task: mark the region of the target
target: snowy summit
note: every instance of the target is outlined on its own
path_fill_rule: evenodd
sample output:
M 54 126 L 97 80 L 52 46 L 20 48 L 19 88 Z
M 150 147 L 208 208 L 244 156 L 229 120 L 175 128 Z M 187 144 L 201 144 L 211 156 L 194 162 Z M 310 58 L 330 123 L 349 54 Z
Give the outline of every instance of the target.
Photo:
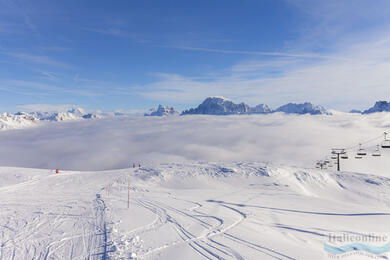
M 174 109 L 173 107 L 167 106 L 163 106 L 160 104 L 157 109 L 152 109 L 148 112 L 143 115 L 146 116 L 168 116 L 179 115 L 179 112 Z
M 244 103 L 236 104 L 229 100 L 223 97 L 209 97 L 204 100 L 197 108 L 192 108 L 183 112 L 182 115 L 191 114 L 223 115 L 240 114 L 265 114 L 275 112 L 283 112 L 287 114 L 310 114 L 314 115 L 321 114 L 332 114 L 321 106 L 312 104 L 307 102 L 302 104 L 298 104 L 290 103 L 282 106 L 275 110 L 271 110 L 266 104 L 260 104 L 254 107 L 250 107 L 250 106 Z
M 289 103 L 278 108 L 273 112 L 283 112 L 287 114 L 309 114 L 313 115 L 324 114 L 330 114 L 330 112 L 326 111 L 326 109 L 321 106 L 317 105 L 313 105 L 312 103 L 306 102 L 302 104 Z
M 243 114 L 254 113 L 267 113 L 271 111 L 267 105 L 262 104 L 257 106 L 253 108 L 249 107 L 247 104 L 243 103 L 236 104 L 226 98 L 222 97 L 208 97 L 196 108 L 192 108 L 183 112 L 182 115 L 191 114 L 196 114 L 219 115 Z

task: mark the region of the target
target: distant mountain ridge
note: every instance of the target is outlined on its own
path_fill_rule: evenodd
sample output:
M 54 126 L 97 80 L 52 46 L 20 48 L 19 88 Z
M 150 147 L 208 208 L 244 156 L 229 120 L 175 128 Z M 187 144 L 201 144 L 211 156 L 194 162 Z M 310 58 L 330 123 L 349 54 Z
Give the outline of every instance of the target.
M 0 129 L 7 129 L 22 128 L 35 125 L 43 121 L 62 121 L 79 120 L 88 119 L 101 118 L 102 116 L 97 114 L 89 113 L 85 112 L 82 108 L 73 108 L 69 110 L 62 112 L 18 112 L 14 114 L 8 113 L 4 113 L 0 114 Z
M 157 109 L 152 109 L 148 112 L 143 115 L 146 116 L 166 116 L 179 115 L 179 112 L 174 109 L 173 107 L 169 106 L 163 106 L 160 104 Z
M 275 110 L 270 109 L 266 104 L 260 104 L 254 107 L 250 107 L 250 106 L 244 103 L 235 104 L 230 100 L 226 98 L 222 97 L 207 97 L 197 108 L 193 108 L 183 111 L 181 115 L 195 114 L 214 115 L 221 115 L 244 114 L 266 114 L 276 112 L 282 112 L 288 114 L 309 114 L 313 115 L 326 114 L 332 114 L 321 106 L 315 105 L 308 102 L 301 104 L 297 104 L 291 103 L 284 105 L 280 107 Z
M 283 112 L 287 114 L 309 114 L 313 115 L 326 114 L 331 114 L 323 107 L 318 105 L 314 105 L 308 102 L 306 102 L 302 104 L 289 103 L 280 107 L 273 111 L 274 112 Z
M 182 115 L 191 114 L 198 114 L 219 115 L 242 114 L 249 113 L 250 107 L 244 103 L 235 104 L 227 98 L 221 97 L 207 97 L 198 107 L 189 109 L 182 112 Z
M 384 101 L 377 101 L 374 105 L 374 106 L 368 109 L 363 111 L 362 114 L 369 114 L 379 112 L 390 112 L 390 102 Z

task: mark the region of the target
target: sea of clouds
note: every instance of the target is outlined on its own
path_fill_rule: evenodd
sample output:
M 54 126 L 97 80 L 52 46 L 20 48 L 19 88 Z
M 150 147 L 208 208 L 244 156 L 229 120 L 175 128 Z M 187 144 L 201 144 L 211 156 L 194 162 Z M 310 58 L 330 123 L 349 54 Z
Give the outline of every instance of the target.
M 22 167 L 76 170 L 104 170 L 130 167 L 133 163 L 140 163 L 144 166 L 162 163 L 175 163 L 197 161 L 248 161 L 267 162 L 307 167 L 313 167 L 316 160 L 330 154 L 330 147 L 348 147 L 377 136 L 386 131 L 390 131 L 390 113 L 379 113 L 371 115 L 338 114 L 330 116 L 290 115 L 277 113 L 267 115 L 243 115 L 221 116 L 198 115 L 171 117 L 146 117 L 132 116 L 68 122 L 50 122 L 38 127 L 0 132 L 0 165 Z M 375 159 L 371 157 L 361 160 L 349 160 L 343 162 L 343 169 L 364 172 L 376 171 L 386 173 L 389 166 L 390 151 L 388 156 Z M 374 147 L 379 140 L 369 144 Z

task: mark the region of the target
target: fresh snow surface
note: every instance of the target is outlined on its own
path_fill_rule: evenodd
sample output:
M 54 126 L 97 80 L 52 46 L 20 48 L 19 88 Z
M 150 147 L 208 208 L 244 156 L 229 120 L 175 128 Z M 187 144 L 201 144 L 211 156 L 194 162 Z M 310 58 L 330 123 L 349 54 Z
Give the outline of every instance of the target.
M 204 163 L 166 164 L 117 170 L 81 172 L 77 171 L 62 171 L 58 174 L 51 170 L 20 168 L 0 168 L 0 259 L 220 259 L 323 259 L 323 241 L 330 232 L 357 233 L 388 232 L 390 217 L 390 179 L 374 175 L 345 172 L 341 173 L 257 163 Z

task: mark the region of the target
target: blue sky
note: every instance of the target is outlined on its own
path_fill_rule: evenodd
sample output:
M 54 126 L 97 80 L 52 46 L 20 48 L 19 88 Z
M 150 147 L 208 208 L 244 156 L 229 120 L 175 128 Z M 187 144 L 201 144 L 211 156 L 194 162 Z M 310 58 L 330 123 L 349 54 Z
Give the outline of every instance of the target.
M 53 107 L 80 106 L 90 110 L 101 109 L 107 111 L 121 110 L 132 111 L 147 109 L 160 103 L 176 106 L 179 110 L 197 105 L 207 96 L 222 95 L 236 101 L 243 101 L 253 105 L 264 102 L 274 108 L 285 103 L 310 101 L 333 109 L 346 110 L 354 108 L 366 108 L 379 99 L 387 100 L 390 93 L 390 1 L 334 0 L 278 0 L 202 1 L 104 1 L 100 0 L 90 1 L 23 1 L 0 0 L 0 111 L 34 110 Z

